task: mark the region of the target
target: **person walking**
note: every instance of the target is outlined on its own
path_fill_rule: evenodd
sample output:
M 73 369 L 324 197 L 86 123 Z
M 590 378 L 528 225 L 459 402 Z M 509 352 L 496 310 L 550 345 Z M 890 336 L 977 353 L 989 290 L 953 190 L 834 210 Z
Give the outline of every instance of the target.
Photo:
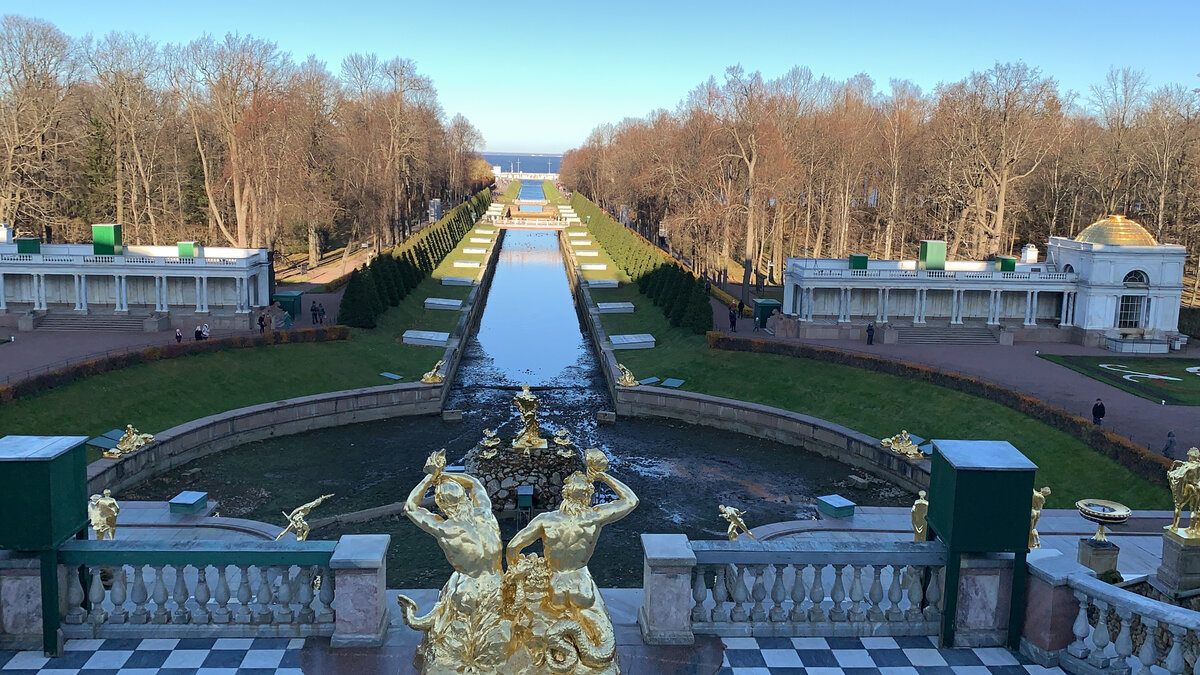
M 743 315 L 744 311 L 745 305 L 743 301 L 739 299 L 737 306 L 737 312 L 739 316 Z
M 319 316 L 318 307 L 316 302 L 312 300 L 310 307 L 312 325 L 317 325 Z
M 1176 436 L 1174 431 L 1168 431 L 1167 438 L 1165 446 L 1163 450 L 1163 455 L 1170 460 L 1175 460 L 1176 444 Z
M 868 323 L 866 330 L 867 345 L 873 345 L 873 340 L 875 333 L 875 328 L 873 323 Z
M 265 313 L 260 313 L 257 321 L 260 331 L 260 335 L 265 333 L 266 320 L 265 319 Z
M 729 318 L 730 328 L 731 332 L 737 332 L 737 320 L 738 316 L 737 312 L 733 303 L 731 303 L 729 310 Z
M 320 324 L 324 325 L 325 321 L 326 313 L 323 303 L 318 303 L 318 319 Z
M 183 336 L 181 330 L 177 328 L 175 332 L 175 337 L 177 344 L 182 342 Z
M 1098 425 L 1102 425 L 1102 421 L 1106 413 L 1105 407 L 1101 399 L 1097 398 L 1095 403 L 1092 408 L 1093 422 Z

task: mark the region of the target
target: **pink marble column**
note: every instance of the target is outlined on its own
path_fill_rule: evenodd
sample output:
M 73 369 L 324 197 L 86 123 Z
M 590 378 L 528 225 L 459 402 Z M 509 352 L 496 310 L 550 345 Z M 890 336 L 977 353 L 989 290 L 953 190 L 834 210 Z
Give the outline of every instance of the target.
M 331 647 L 377 647 L 382 645 L 388 624 L 388 611 L 386 605 L 386 555 L 391 535 L 346 535 L 341 537 L 329 563 L 335 578 L 334 594 L 335 629 L 331 639 Z

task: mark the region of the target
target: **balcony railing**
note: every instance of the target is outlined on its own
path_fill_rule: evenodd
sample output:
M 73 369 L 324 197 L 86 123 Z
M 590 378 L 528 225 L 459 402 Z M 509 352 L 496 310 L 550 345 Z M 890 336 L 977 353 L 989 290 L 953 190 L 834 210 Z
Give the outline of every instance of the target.
M 1078 280 L 1076 273 L 1045 272 L 1036 273 L 1032 272 L 968 271 L 883 269 L 833 269 L 814 267 L 793 266 L 788 269 L 789 276 L 804 279 L 887 279 L 946 281 L 956 280 L 987 281 L 1045 281 L 1073 283 Z
M 52 254 L 48 253 L 32 254 L 0 253 L 0 263 L 12 263 L 36 265 L 43 264 L 71 264 L 83 266 L 92 266 L 96 265 L 115 266 L 131 265 L 141 267 L 162 265 L 167 266 L 183 265 L 199 267 L 236 267 L 249 268 L 265 259 L 258 256 L 252 256 L 240 258 L 232 257 L 207 257 L 185 258 L 174 256 L 116 256 L 108 255 Z

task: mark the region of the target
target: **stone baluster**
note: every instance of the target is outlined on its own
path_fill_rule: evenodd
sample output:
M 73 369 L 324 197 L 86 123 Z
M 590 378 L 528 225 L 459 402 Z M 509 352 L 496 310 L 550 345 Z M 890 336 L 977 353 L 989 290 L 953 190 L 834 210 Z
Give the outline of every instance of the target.
M 67 598 L 69 609 L 62 621 L 68 624 L 83 624 L 87 617 L 87 613 L 83 606 L 86 596 L 80 578 L 80 573 L 77 567 L 70 567 L 67 576 Z
M 211 615 L 209 609 L 209 602 L 211 598 L 211 592 L 206 578 L 207 574 L 207 565 L 197 566 L 197 581 L 193 595 L 197 606 L 191 613 L 191 622 L 197 624 L 209 624 Z
M 1104 600 L 1094 599 L 1097 612 L 1097 622 L 1091 633 L 1092 648 L 1087 659 L 1088 663 L 1099 669 L 1106 669 L 1111 660 L 1106 653 L 1107 648 L 1111 641 L 1107 620 L 1108 612 L 1108 605 Z
M 1132 610 L 1125 608 L 1117 607 L 1116 610 L 1121 622 L 1119 632 L 1114 644 L 1115 651 L 1117 655 L 1116 664 L 1118 667 L 1122 668 L 1123 672 L 1128 672 L 1128 658 L 1133 654 L 1133 648 L 1131 632 L 1131 626 Z
M 259 582 L 256 599 L 258 609 L 254 609 L 252 622 L 258 624 L 270 624 L 274 615 L 271 606 L 273 602 L 272 591 L 269 576 L 269 572 L 270 568 L 265 566 L 258 567 L 259 575 Z
M 892 576 L 888 591 L 888 598 L 890 605 L 887 611 L 887 617 L 890 622 L 898 622 L 904 620 L 904 613 L 900 606 L 903 596 L 902 580 L 903 576 L 903 567 L 900 565 L 892 565 Z
M 1163 667 L 1172 675 L 1178 675 L 1183 672 L 1185 665 L 1183 653 L 1183 642 L 1186 631 L 1183 627 L 1173 624 L 1167 624 L 1167 628 L 1170 632 L 1172 637 L 1172 641 L 1170 649 L 1164 662 Z
M 108 618 L 108 612 L 104 610 L 103 605 L 106 595 L 101 576 L 101 567 L 97 566 L 91 569 L 91 580 L 88 591 L 88 599 L 91 606 L 87 621 L 93 625 L 102 625 Z
M 870 621 L 876 623 L 882 622 L 886 620 L 885 614 L 882 608 L 882 603 L 884 595 L 881 579 L 881 574 L 886 565 L 872 565 L 872 581 L 868 595 L 870 605 L 867 614 Z
M 749 598 L 749 593 L 744 581 L 744 571 L 733 564 L 728 564 L 727 579 L 731 586 L 731 596 L 734 603 L 730 617 L 732 622 L 746 622 L 749 618 L 749 613 L 744 604 Z
M 1151 675 L 1151 670 L 1157 660 L 1157 650 L 1155 642 L 1155 637 L 1157 629 L 1157 621 L 1144 616 L 1140 616 L 1141 621 L 1145 629 L 1143 642 L 1138 653 L 1138 659 L 1142 666 L 1138 671 L 1138 675 Z M 1080 595 L 1076 593 L 1077 598 Z M 1081 601 L 1081 609 L 1083 602 Z
M 332 605 L 334 597 L 334 576 L 331 569 L 324 566 L 321 570 L 321 576 L 322 582 L 319 589 L 318 598 L 321 604 L 321 607 L 317 614 L 317 622 L 322 624 L 327 623 L 333 623 L 335 619 L 334 609 Z
M 908 566 L 906 573 L 909 606 L 906 613 L 906 618 L 910 621 L 921 621 L 923 617 L 922 605 L 923 601 L 923 584 L 921 568 L 913 566 Z
M 814 572 L 812 582 L 809 593 L 809 599 L 812 603 L 808 611 L 808 617 L 810 622 L 824 622 L 826 619 L 826 613 L 822 606 L 825 599 L 825 591 L 822 578 L 822 573 L 824 566 L 810 565 Z
M 313 581 L 315 568 L 305 567 L 299 570 L 297 576 L 299 582 L 297 586 L 297 600 L 300 606 L 297 616 L 297 621 L 302 624 L 312 624 L 315 619 L 315 612 L 312 606 L 313 598 Z
M 806 614 L 802 606 L 806 596 L 807 590 L 804 583 L 802 574 L 803 566 L 797 565 L 793 565 L 794 577 L 790 595 L 793 605 L 790 614 L 790 620 L 794 622 L 801 622 L 806 621 Z
M 186 605 L 189 598 L 189 593 L 186 585 L 185 576 L 186 565 L 178 565 L 174 567 L 175 573 L 175 582 L 172 594 L 172 599 L 175 604 L 175 608 L 172 614 L 172 623 L 181 624 L 187 624 L 190 618 L 190 613 Z
M 156 624 L 165 624 L 169 622 L 170 614 L 166 607 L 168 596 L 164 578 L 165 566 L 153 566 L 152 564 L 151 568 L 155 576 L 151 597 L 155 604 L 155 609 L 151 617 L 151 623 Z
M 769 619 L 773 622 L 781 622 L 787 620 L 787 613 L 783 606 L 784 601 L 788 599 L 783 580 L 787 565 L 772 565 L 774 576 L 771 592 L 771 597 L 773 605 L 769 612 Z
M 1075 641 L 1068 645 L 1067 650 L 1070 655 L 1082 660 L 1087 658 L 1090 652 L 1085 642 L 1091 631 L 1087 615 L 1087 611 L 1089 604 L 1089 598 L 1081 590 L 1075 590 L 1074 594 L 1078 602 L 1079 610 L 1072 627 L 1072 632 L 1075 637 Z M 1147 641 L 1153 642 L 1153 631 L 1148 628 Z
M 767 594 L 763 579 L 766 565 L 755 565 L 751 569 L 754 579 L 752 587 L 752 597 L 755 603 L 752 608 L 751 615 L 752 621 L 766 621 L 767 617 L 767 612 L 764 604 Z
M 148 623 L 149 619 L 149 614 L 147 606 L 148 598 L 148 594 L 144 579 L 144 565 L 133 565 L 134 579 L 130 595 L 130 599 L 134 604 L 134 610 L 131 614 L 129 619 L 130 623 L 139 625 Z
M 711 618 L 711 614 L 704 608 L 704 603 L 707 598 L 708 592 L 705 583 L 705 577 L 704 568 L 698 565 L 693 570 L 692 596 L 694 603 L 691 613 L 692 622 L 708 622 Z
M 927 621 L 933 622 L 938 620 L 941 614 L 942 593 L 941 572 L 943 568 L 937 567 L 929 568 L 929 582 L 925 594 L 926 607 L 924 609 L 924 616 Z
M 864 594 L 862 580 L 862 565 L 852 565 L 853 574 L 850 586 L 850 593 L 851 607 L 848 616 L 849 620 L 853 622 L 859 622 L 864 621 L 866 617 L 866 613 L 863 607 Z
M 240 624 L 249 624 L 252 620 L 252 613 L 250 603 L 253 597 L 249 580 L 250 574 L 250 565 L 238 565 L 239 575 L 239 583 L 236 596 L 239 604 L 234 614 L 234 622 Z
M 125 569 L 123 565 L 119 565 L 114 570 L 112 588 L 109 595 L 113 608 L 108 619 L 108 623 L 113 624 L 123 624 L 127 621 L 128 615 L 126 608 L 124 606 L 127 598 L 126 575 Z
M 714 571 L 714 581 L 712 593 L 714 604 L 712 615 L 713 622 L 728 622 L 730 619 L 730 609 L 727 604 L 729 598 L 728 587 L 726 577 L 726 567 L 723 565 L 717 565 Z
M 215 624 L 229 624 L 232 618 L 228 605 L 231 595 L 227 579 L 227 574 L 226 565 L 216 565 L 217 579 L 216 586 L 214 590 L 214 599 L 218 605 L 211 615 L 211 621 Z
M 842 622 L 846 620 L 846 612 L 842 605 L 846 595 L 843 583 L 843 569 L 846 564 L 833 564 L 835 574 L 830 596 L 833 604 L 829 612 L 829 617 L 832 622 Z
M 278 603 L 277 608 L 274 613 L 274 619 L 276 623 L 283 624 L 289 624 L 293 622 L 294 614 L 291 605 L 293 595 L 290 576 L 290 570 L 288 567 L 276 568 L 280 576 L 280 583 L 276 599 Z

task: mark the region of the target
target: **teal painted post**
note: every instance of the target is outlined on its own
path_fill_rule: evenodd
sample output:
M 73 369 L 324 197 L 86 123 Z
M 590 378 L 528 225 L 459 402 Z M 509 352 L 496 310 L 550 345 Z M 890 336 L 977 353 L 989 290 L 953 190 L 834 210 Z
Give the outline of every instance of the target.
M 46 656 L 61 656 L 61 642 L 59 638 L 60 625 L 59 604 L 58 567 L 57 552 L 53 550 L 40 552 L 41 595 L 42 607 L 43 649 Z
M 943 596 L 943 617 L 941 641 L 940 646 L 949 648 L 954 646 L 958 596 L 962 553 L 948 548 L 945 572 Z
M 1027 580 L 1028 576 L 1027 560 L 1027 550 L 1014 552 L 1012 575 L 1012 589 L 1010 601 L 1010 612 L 1008 630 L 1008 647 L 1013 650 L 1018 650 L 1023 627 Z

